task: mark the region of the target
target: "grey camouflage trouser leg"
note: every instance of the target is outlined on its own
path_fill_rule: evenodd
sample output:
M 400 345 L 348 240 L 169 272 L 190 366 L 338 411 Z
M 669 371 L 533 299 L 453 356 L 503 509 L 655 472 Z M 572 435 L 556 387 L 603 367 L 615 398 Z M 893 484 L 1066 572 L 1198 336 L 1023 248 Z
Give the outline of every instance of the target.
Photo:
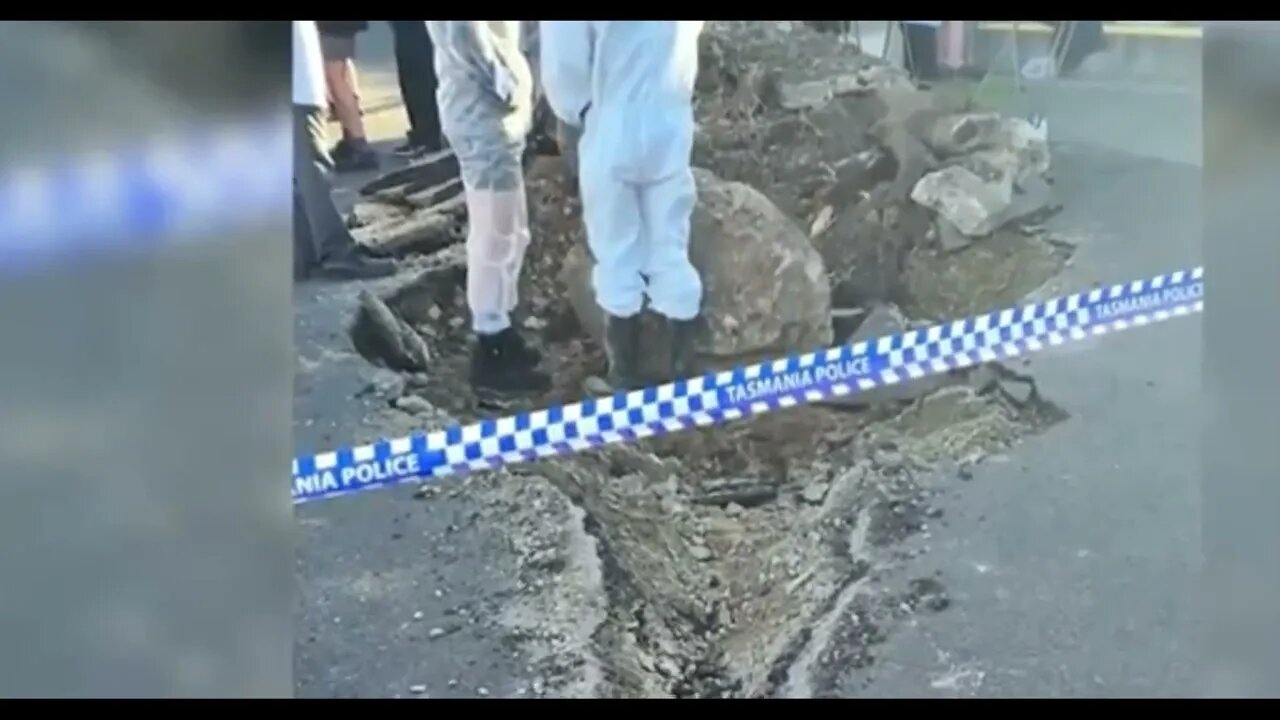
M 294 217 L 295 251 L 308 250 L 313 264 L 320 264 L 327 260 L 345 255 L 354 247 L 354 241 L 333 200 L 330 176 L 333 164 L 325 146 L 323 113 L 321 109 L 294 105 L 293 109 L 294 123 Z

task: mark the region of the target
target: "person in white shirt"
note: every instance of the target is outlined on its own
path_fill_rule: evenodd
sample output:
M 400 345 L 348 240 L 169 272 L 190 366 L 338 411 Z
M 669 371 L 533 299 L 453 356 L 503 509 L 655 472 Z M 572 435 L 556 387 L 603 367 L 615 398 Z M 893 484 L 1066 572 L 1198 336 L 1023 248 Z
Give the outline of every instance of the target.
M 314 21 L 293 21 L 292 97 L 294 132 L 294 277 L 301 280 L 312 273 L 336 279 L 371 278 L 387 276 L 396 272 L 393 261 L 368 257 L 355 241 L 334 204 L 330 174 L 333 170 L 333 162 L 328 153 L 325 140 L 324 109 L 327 103 L 323 64 L 318 31 Z

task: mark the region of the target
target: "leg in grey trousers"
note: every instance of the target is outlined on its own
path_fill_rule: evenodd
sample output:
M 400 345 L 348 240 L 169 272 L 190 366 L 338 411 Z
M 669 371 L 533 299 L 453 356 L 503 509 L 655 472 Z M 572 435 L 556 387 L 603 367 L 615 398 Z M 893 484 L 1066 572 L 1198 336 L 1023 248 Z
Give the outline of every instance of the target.
M 310 269 L 317 269 L 323 274 L 341 278 L 364 278 L 385 276 L 395 272 L 392 262 L 371 259 L 362 254 L 333 201 L 331 175 L 334 166 L 325 145 L 323 112 L 321 108 L 294 105 L 294 217 L 295 277 L 305 276 Z

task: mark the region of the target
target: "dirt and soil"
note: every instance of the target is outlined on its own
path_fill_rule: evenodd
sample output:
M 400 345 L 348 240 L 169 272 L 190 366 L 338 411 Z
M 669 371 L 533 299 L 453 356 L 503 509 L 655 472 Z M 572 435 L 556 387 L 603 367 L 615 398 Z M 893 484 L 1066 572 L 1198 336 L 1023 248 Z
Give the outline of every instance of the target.
M 1063 418 L 1062 412 L 1036 392 L 1033 380 L 1005 367 L 990 366 L 953 374 L 914 393 L 867 405 L 807 406 L 743 421 L 422 486 L 421 500 L 462 492 L 480 501 L 481 521 L 503 526 L 520 567 L 516 593 L 492 611 L 539 678 L 521 692 L 541 696 L 666 697 L 818 696 L 832 692 L 837 668 L 875 664 L 877 644 L 906 616 L 947 611 L 946 577 L 901 577 L 902 541 L 947 520 L 933 501 L 938 477 L 962 478 L 976 462 Z M 708 26 L 698 91 L 696 165 L 760 191 L 810 237 L 826 263 L 838 342 L 856 333 L 860 319 L 885 306 L 898 307 L 908 323 L 946 319 L 1016 304 L 1054 277 L 1070 254 L 1027 219 L 950 249 L 942 246 L 935 214 L 909 199 L 917 180 L 947 163 L 921 140 L 937 117 L 969 109 L 954 90 L 918 91 L 899 72 L 799 23 L 725 22 Z M 535 157 L 527 175 L 533 238 L 524 272 L 519 326 L 543 348 L 555 386 L 546 396 L 496 405 L 470 395 L 460 204 L 418 189 L 412 203 L 383 188 L 354 214 L 365 239 L 421 269 L 415 279 L 381 297 L 367 296 L 353 315 L 352 342 L 368 361 L 396 369 L 368 389 L 380 402 L 365 424 L 387 437 L 581 399 L 584 379 L 604 370 L 603 354 L 574 312 L 563 278 L 563 260 L 584 243 L 578 194 L 557 156 Z

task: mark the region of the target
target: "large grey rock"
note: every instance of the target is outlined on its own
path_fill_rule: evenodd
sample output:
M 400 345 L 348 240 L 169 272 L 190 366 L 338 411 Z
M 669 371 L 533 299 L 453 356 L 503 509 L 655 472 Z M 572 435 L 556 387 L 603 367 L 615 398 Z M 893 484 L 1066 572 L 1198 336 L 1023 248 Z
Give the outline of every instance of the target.
M 1050 154 L 1044 125 L 1034 125 L 1024 118 L 1003 116 L 993 113 L 951 113 L 933 119 L 921 132 L 925 143 L 942 158 L 979 157 L 984 164 L 998 168 L 1010 175 L 1015 183 L 1021 183 L 1031 176 L 1043 176 L 1050 168 Z
M 936 119 L 925 132 L 923 138 L 930 148 L 943 157 L 955 157 L 998 145 L 1002 128 L 1002 117 L 995 113 L 956 113 L 942 116 Z
M 1050 206 L 1052 199 L 1052 190 L 1042 175 L 1043 158 L 1034 152 L 1020 153 L 1007 147 L 978 150 L 959 160 L 958 165 L 922 179 L 913 191 L 913 199 L 935 211 L 969 237 L 985 236 L 1010 222 L 1036 214 Z
M 955 158 L 981 151 L 995 152 L 1010 155 L 1019 179 L 1035 174 L 1042 177 L 1050 168 L 1050 152 L 1048 148 L 1048 135 L 1045 124 L 1032 124 L 1026 118 L 1006 117 L 993 113 L 949 113 L 935 119 L 922 132 L 924 142 L 942 158 Z
M 702 321 L 695 343 L 700 369 L 718 368 L 831 344 L 830 291 L 822 260 L 803 231 L 782 214 L 764 195 L 744 184 L 725 181 L 705 169 L 694 168 L 699 197 L 691 222 L 690 256 L 702 277 L 704 289 Z M 591 261 L 587 252 L 576 249 L 565 260 L 561 276 L 571 303 L 584 329 L 599 341 L 603 324 L 591 287 Z
M 1019 182 L 1029 174 L 1044 176 L 1051 168 L 1051 162 L 1046 125 L 1034 126 L 1028 120 L 1018 117 L 1005 117 L 1002 122 L 1001 141 L 1004 147 L 1019 159 Z
M 964 166 L 952 166 L 926 175 L 917 182 L 911 193 L 911 200 L 934 211 L 947 220 L 966 236 L 979 237 L 988 235 L 1001 225 L 1013 199 L 1013 179 L 1003 173 L 996 173 L 994 177 L 984 178 Z

